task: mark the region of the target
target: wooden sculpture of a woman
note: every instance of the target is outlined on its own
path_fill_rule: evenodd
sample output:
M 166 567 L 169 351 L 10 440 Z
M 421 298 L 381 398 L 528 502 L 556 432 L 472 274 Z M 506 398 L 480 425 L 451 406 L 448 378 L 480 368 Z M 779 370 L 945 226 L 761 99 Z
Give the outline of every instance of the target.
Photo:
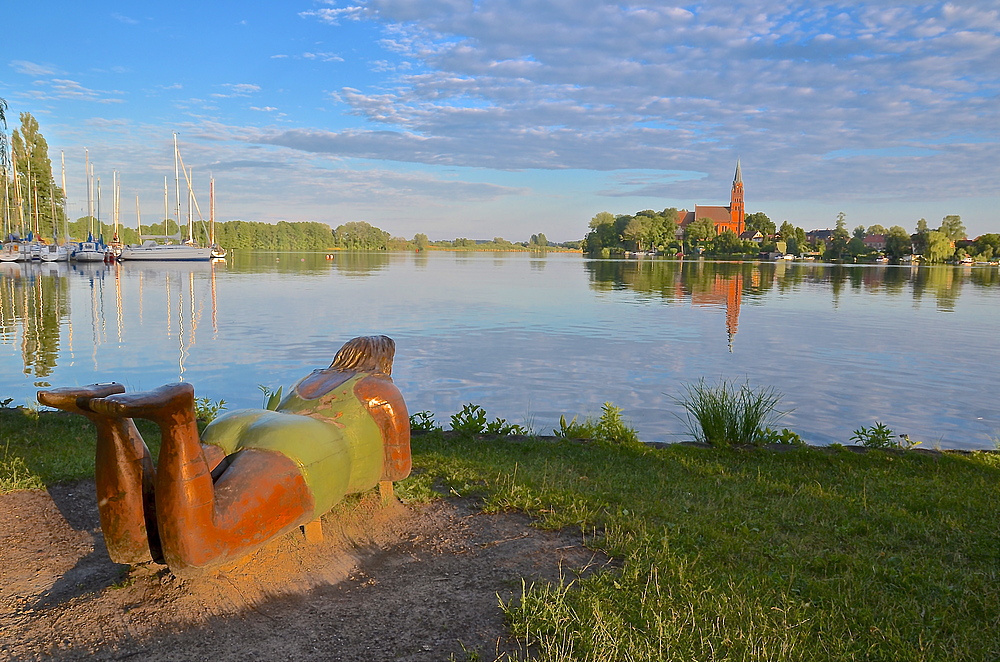
M 317 370 L 299 381 L 274 410 L 235 410 L 210 423 L 199 440 L 193 387 L 187 383 L 170 384 L 148 392 L 129 394 L 117 383 L 39 391 L 39 403 L 87 416 L 97 426 L 96 482 L 99 514 L 109 555 L 118 563 L 165 562 L 174 572 L 211 567 L 244 555 L 293 528 L 311 523 L 347 495 L 407 477 L 410 470 L 409 421 L 403 397 L 390 379 L 395 343 L 386 336 L 358 337 L 343 345 L 329 368 Z M 146 418 L 160 425 L 162 442 L 155 469 L 149 451 L 131 419 Z

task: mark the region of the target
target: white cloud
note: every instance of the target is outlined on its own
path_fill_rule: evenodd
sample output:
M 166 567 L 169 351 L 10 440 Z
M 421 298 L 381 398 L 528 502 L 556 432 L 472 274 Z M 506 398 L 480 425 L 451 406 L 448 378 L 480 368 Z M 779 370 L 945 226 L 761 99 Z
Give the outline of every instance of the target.
M 328 23 L 346 17 L 379 21 L 384 29 L 383 49 L 418 64 L 410 74 L 387 60 L 375 68 L 393 74 L 377 87 L 342 90 L 336 97 L 378 130 L 330 132 L 308 130 L 268 133 L 261 140 L 308 151 L 489 168 L 575 168 L 607 170 L 635 167 L 715 173 L 729 169 L 736 157 L 770 176 L 756 184 L 758 196 L 822 197 L 828 195 L 905 197 L 937 194 L 942 173 L 955 173 L 954 189 L 965 187 L 968 195 L 994 195 L 1000 191 L 988 153 L 1000 134 L 1000 67 L 1000 15 L 988 2 L 940 6 L 878 0 L 859 6 L 819 6 L 804 2 L 708 2 L 683 8 L 569 0 L 540 4 L 523 0 L 369 0 L 347 8 L 303 14 Z M 853 159 L 823 159 L 844 150 L 879 150 Z M 687 192 L 699 184 L 687 181 L 662 185 Z M 979 148 L 966 144 L 965 136 L 977 137 Z M 936 141 L 933 156 L 925 148 L 928 140 Z
M 58 73 L 56 69 L 49 65 L 44 65 L 22 60 L 15 60 L 10 62 L 10 66 L 18 73 L 31 76 L 43 76 L 54 75 Z
M 214 98 L 224 98 L 247 97 L 261 90 L 260 86 L 255 84 L 239 83 L 241 84 L 222 84 L 221 87 L 227 89 L 229 93 L 212 93 L 210 96 Z
M 310 52 L 306 52 L 302 54 L 303 59 L 316 60 L 323 62 L 343 62 L 344 60 L 342 57 L 334 53 L 319 52 L 315 53 Z

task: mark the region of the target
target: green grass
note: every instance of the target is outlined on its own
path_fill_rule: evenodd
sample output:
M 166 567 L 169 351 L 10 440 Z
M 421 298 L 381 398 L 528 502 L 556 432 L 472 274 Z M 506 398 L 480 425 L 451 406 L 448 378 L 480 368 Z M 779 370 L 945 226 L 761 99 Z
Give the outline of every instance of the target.
M 637 445 L 557 440 L 487 438 L 435 431 L 413 438 L 414 474 L 397 485 L 397 496 L 415 503 L 451 493 L 481 498 L 488 510 L 518 509 L 533 514 L 541 527 L 578 527 L 591 547 L 605 551 L 616 562 L 585 579 L 568 574 L 562 584 L 529 584 L 522 601 L 504 605 L 512 634 L 534 644 L 538 660 L 1000 660 L 1000 455 L 873 451 L 861 454 L 841 449 L 793 448 L 782 452 L 677 445 L 658 450 Z M 94 429 L 82 418 L 44 413 L 36 420 L 17 411 L 0 411 L 0 457 L 43 484 L 92 476 Z
M 399 494 L 426 499 L 434 489 L 483 496 L 488 509 L 519 509 L 535 514 L 543 527 L 580 526 L 591 545 L 613 556 L 621 568 L 582 579 L 568 577 L 563 585 L 531 585 L 522 603 L 505 606 L 513 633 L 538 645 L 540 660 L 987 660 L 1000 658 L 1000 497 L 1000 457 L 992 454 L 958 455 L 833 451 L 803 448 L 782 452 L 692 448 L 679 445 L 663 449 L 542 441 L 468 440 L 436 433 L 414 438 L 415 465 L 421 472 L 400 484 Z
M 33 489 L 56 483 L 93 478 L 94 470 L 96 433 L 92 424 L 81 416 L 52 412 L 39 413 L 28 409 L 0 408 L 0 494 L 19 489 Z M 136 421 L 155 458 L 159 445 L 159 429 L 146 421 Z

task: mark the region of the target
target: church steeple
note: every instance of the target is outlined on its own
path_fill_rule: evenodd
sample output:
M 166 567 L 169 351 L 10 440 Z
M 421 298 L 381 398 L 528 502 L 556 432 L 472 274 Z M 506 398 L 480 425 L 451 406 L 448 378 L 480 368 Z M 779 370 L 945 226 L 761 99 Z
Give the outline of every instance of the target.
M 740 160 L 738 158 L 732 189 L 730 211 L 732 225 L 737 229 L 735 234 L 739 235 L 745 231 L 745 220 L 744 189 L 742 177 Z

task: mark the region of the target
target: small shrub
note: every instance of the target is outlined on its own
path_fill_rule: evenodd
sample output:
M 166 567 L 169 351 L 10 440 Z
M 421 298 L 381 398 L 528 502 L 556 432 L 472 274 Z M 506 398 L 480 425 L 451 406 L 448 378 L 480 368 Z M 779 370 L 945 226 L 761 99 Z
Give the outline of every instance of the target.
M 741 385 L 723 380 L 716 386 L 708 386 L 702 378 L 696 385 L 686 384 L 684 396 L 674 399 L 686 412 L 686 417 L 679 417 L 686 425 L 694 440 L 720 447 L 735 445 L 760 445 L 768 440 L 767 432 L 769 424 L 788 413 L 777 409 L 781 396 L 773 387 L 751 388 L 746 381 Z
M 487 423 L 487 414 L 481 406 L 470 403 L 464 405 L 462 410 L 450 417 L 451 425 L 451 430 L 473 434 L 483 434 Z
M 896 435 L 892 429 L 877 420 L 872 427 L 862 427 L 854 431 L 850 440 L 868 448 L 895 448 L 907 450 L 915 447 L 921 443 L 912 441 L 907 434 Z
M 487 424 L 485 428 L 485 433 L 503 436 L 512 435 L 523 435 L 527 434 L 527 430 L 520 425 L 507 423 L 506 420 L 498 417 L 493 421 Z
M 201 422 L 208 423 L 212 422 L 218 415 L 221 410 L 225 409 L 226 401 L 222 399 L 213 402 L 210 398 L 205 397 L 203 398 L 195 398 L 195 411 L 197 420 Z
M 568 424 L 564 415 L 560 417 L 560 429 L 553 429 L 553 434 L 558 437 L 568 439 L 592 439 L 597 437 L 597 427 L 590 418 L 579 424 L 575 415 Z
M 625 424 L 621 416 L 622 408 L 616 406 L 609 402 L 605 402 L 602 406 L 602 414 L 597 423 L 598 438 L 604 441 L 615 443 L 640 443 L 636 431 L 631 427 Z
M 433 413 L 425 410 L 412 414 L 409 418 L 411 430 L 422 431 L 438 431 L 442 430 L 441 426 L 436 424 Z
M 622 408 L 616 406 L 609 402 L 605 402 L 602 406 L 602 414 L 596 421 L 589 417 L 580 424 L 575 416 L 568 424 L 564 416 L 560 416 L 560 429 L 553 429 L 553 434 L 558 437 L 570 439 L 590 439 L 612 443 L 624 444 L 629 443 L 640 443 L 636 431 L 625 423 L 621 416 Z
M 762 443 L 769 444 L 782 444 L 800 446 L 805 446 L 805 441 L 797 433 L 784 427 L 780 432 L 767 427 L 761 434 Z
M 470 403 L 465 405 L 461 411 L 451 416 L 451 430 L 471 434 L 494 434 L 504 436 L 513 434 L 518 435 L 528 434 L 522 426 L 508 423 L 505 419 L 499 417 L 488 423 L 487 413 L 481 406 Z

